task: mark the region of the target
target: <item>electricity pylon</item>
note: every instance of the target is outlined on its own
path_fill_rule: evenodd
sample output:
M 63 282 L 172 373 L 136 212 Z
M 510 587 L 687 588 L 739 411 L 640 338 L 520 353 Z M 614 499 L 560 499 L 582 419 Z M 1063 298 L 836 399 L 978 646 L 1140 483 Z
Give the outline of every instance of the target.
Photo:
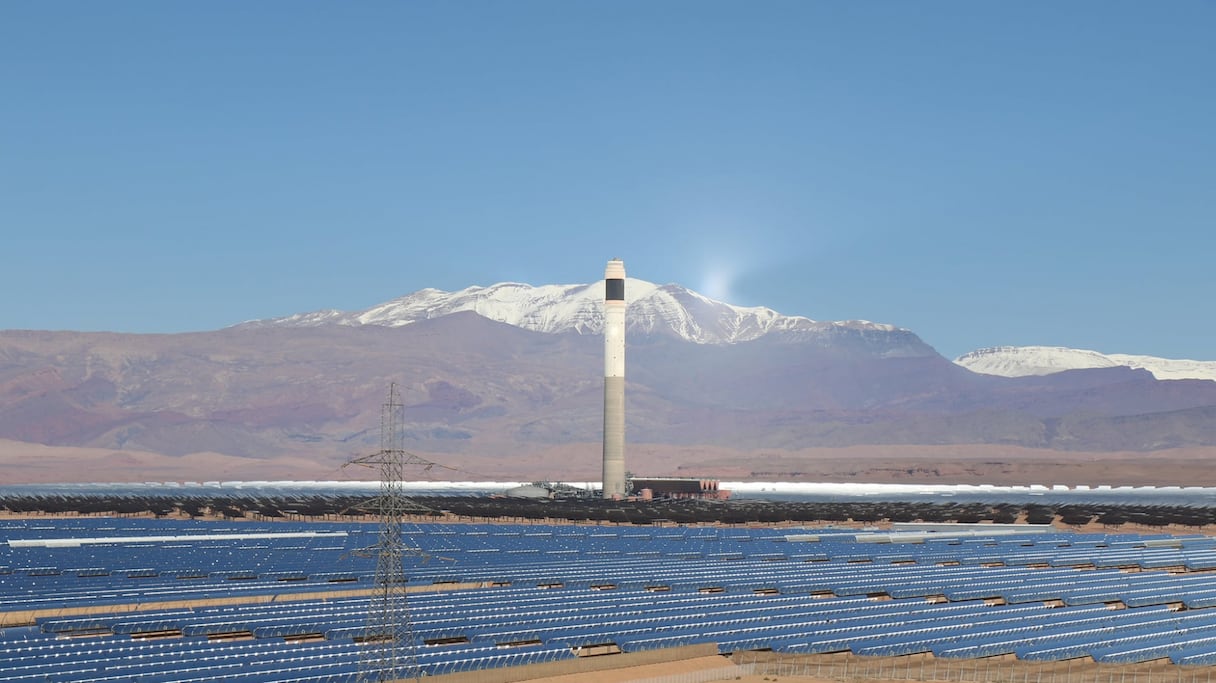
M 402 527 L 406 512 L 415 506 L 403 493 L 403 475 L 406 467 L 418 465 L 428 471 L 434 464 L 404 451 L 404 407 L 400 400 L 396 383 L 391 383 L 387 402 L 382 405 L 381 424 L 381 447 L 379 452 L 353 460 L 347 463 L 380 468 L 380 486 L 377 504 L 380 525 L 378 543 L 364 551 L 378 558 L 366 626 L 363 634 L 358 677 L 359 683 L 371 683 L 420 678 L 415 652 L 414 635 L 406 598 L 406 579 L 403 563 L 406 554 L 423 554 L 405 544 Z

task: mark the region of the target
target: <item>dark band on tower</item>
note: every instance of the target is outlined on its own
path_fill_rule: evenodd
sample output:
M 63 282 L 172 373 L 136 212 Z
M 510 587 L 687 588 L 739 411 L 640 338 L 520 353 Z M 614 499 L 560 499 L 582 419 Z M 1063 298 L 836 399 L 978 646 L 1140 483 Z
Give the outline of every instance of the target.
M 624 295 L 625 283 L 624 279 L 611 278 L 605 280 L 606 291 L 606 295 L 605 299 L 611 301 L 624 301 L 625 297 Z

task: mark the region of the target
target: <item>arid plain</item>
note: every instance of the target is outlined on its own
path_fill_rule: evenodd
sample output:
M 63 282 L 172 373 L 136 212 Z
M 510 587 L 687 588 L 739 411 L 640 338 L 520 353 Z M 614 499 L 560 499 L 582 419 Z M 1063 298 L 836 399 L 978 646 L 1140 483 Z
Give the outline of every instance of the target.
M 729 481 L 757 481 L 1099 486 L 1216 486 L 1216 447 L 1193 447 L 1150 452 L 1068 452 L 991 445 L 812 448 L 795 451 L 772 450 L 738 451 L 723 448 L 636 444 L 627 449 L 627 467 L 637 475 L 711 477 Z M 260 459 L 210 453 L 171 456 L 136 450 L 45 446 L 0 439 L 0 484 L 174 481 L 359 480 L 375 478 L 371 470 L 343 465 L 361 452 L 328 457 L 288 456 Z M 418 480 L 451 481 L 599 481 L 599 444 L 585 443 L 549 448 L 501 459 L 463 454 L 417 452 L 438 466 L 416 472 Z

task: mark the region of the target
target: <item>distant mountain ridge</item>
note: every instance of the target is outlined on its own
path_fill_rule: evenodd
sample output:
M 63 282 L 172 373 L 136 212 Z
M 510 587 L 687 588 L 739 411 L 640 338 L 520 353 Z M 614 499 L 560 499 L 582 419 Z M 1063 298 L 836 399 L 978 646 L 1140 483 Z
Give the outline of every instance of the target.
M 481 477 L 595 477 L 599 471 L 596 450 L 603 423 L 602 282 L 589 285 L 534 286 L 508 283 L 449 292 L 426 289 L 359 312 L 322 311 L 247 323 L 209 332 L 156 335 L 0 330 L 0 440 L 51 447 L 137 450 L 175 458 L 223 456 L 233 463 L 302 462 L 333 465 L 378 446 L 379 412 L 387 382 L 397 382 L 404 405 L 405 447 L 455 462 Z M 1048 449 L 1055 452 L 1147 453 L 1180 448 L 1216 448 L 1216 381 L 1158 381 L 1148 370 L 1105 366 L 1034 376 L 1004 377 L 978 373 L 937 353 L 910 330 L 863 321 L 823 322 L 718 302 L 681 287 L 630 280 L 626 436 L 636 453 L 678 452 L 679 461 L 655 456 L 645 472 L 700 472 L 715 451 L 717 466 L 761 472 L 816 472 L 809 463 L 788 462 L 774 470 L 773 451 L 863 447 L 876 452 L 906 446 Z M 1041 366 L 1064 370 L 1078 363 L 1057 352 L 1039 355 Z M 900 477 L 924 469 L 915 462 L 899 467 Z M 973 356 L 991 362 L 1009 356 L 993 352 Z M 541 451 L 552 454 L 548 465 L 535 458 Z
M 1162 380 L 1200 379 L 1216 381 L 1216 361 L 1178 360 L 1139 355 L 1117 354 L 1104 354 L 1097 351 L 1045 346 L 1029 346 L 1023 347 L 1001 346 L 982 349 L 968 353 L 955 359 L 955 363 L 977 373 L 1007 377 L 1043 376 L 1070 370 L 1123 367 L 1148 370 L 1155 378 Z
M 245 323 L 240 326 L 312 327 L 326 325 L 399 327 L 468 310 L 493 321 L 543 333 L 601 334 L 603 326 L 604 284 L 602 280 L 591 284 L 533 286 L 519 283 L 500 283 L 484 287 L 476 286 L 453 292 L 427 288 L 359 312 L 325 310 Z M 715 300 L 676 284 L 659 285 L 631 277 L 626 281 L 627 325 L 630 333 L 670 335 L 696 344 L 734 344 L 772 335 L 795 340 L 851 335 L 900 337 L 905 343 L 890 348 L 891 355 L 931 355 L 935 352 L 908 331 L 893 326 L 865 321 L 820 322 L 805 317 L 784 315 L 765 307 L 741 307 Z

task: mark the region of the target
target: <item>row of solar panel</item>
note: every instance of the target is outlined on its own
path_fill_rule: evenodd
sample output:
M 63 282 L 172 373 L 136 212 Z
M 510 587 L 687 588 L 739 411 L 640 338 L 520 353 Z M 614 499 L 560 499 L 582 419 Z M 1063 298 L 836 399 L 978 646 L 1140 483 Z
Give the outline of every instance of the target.
M 823 574 L 825 564 L 836 567 L 839 563 L 815 563 L 812 570 L 800 563 L 770 563 L 760 566 L 715 568 L 689 562 L 682 573 L 665 575 L 668 585 L 684 583 L 722 584 L 743 579 L 746 585 L 784 590 L 824 590 L 846 595 L 876 592 L 892 584 L 891 576 L 898 576 L 896 596 L 943 594 L 952 599 L 966 599 L 968 590 L 973 597 L 1003 596 L 1008 601 L 1042 600 L 1063 589 L 1066 600 L 1114 601 L 1125 598 L 1141 605 L 1163 594 L 1136 589 L 1138 582 L 1121 578 L 1110 586 L 1113 592 L 1085 595 L 1066 593 L 1069 587 L 1077 588 L 1090 578 L 1077 573 L 1065 577 L 1060 585 L 1046 584 L 1044 577 L 1035 576 L 1036 586 L 1018 592 L 1018 585 L 1027 583 L 1025 571 L 1013 567 L 1003 575 L 1009 582 L 1002 586 L 990 580 L 983 586 L 985 595 L 976 594 L 976 578 L 1001 575 L 996 567 L 980 573 L 966 566 L 949 567 L 909 565 L 846 564 L 851 583 L 833 579 L 831 574 Z M 285 593 L 294 590 L 317 590 L 319 584 L 369 577 L 370 567 L 361 576 L 353 571 L 310 574 L 307 579 L 295 573 L 271 573 L 268 580 L 245 578 L 241 573 L 218 573 L 197 577 L 187 586 L 173 580 L 154 582 L 162 576 L 154 569 L 146 570 L 137 593 L 122 584 L 108 591 L 102 587 L 108 576 L 76 577 L 84 583 L 67 590 L 52 577 L 31 576 L 24 582 L 13 576 L 0 576 L 4 593 L 9 594 L 9 608 L 40 606 L 37 587 L 54 596 L 53 605 L 67 605 L 78 597 L 99 604 L 128 601 L 137 596 L 140 600 L 153 600 L 166 594 L 211 597 L 224 594 Z M 578 558 L 562 563 L 540 561 L 525 563 L 514 557 L 516 566 L 527 564 L 532 570 L 514 571 L 510 580 L 495 565 L 482 571 L 463 567 L 439 570 L 415 569 L 414 582 L 457 581 L 521 581 L 552 582 L 629 585 L 654 579 L 653 558 L 630 558 L 602 559 L 592 568 Z M 1211 604 L 1210 581 L 1200 575 L 1179 577 L 1173 591 L 1195 607 Z M 172 576 L 194 576 L 168 573 Z
M 1119 537 L 1102 534 L 1082 534 L 1037 530 L 1038 539 L 1024 535 L 1007 537 L 997 534 L 935 539 L 932 534 L 896 534 L 863 532 L 841 529 L 817 529 L 814 534 L 799 533 L 793 528 L 762 528 L 732 529 L 663 527 L 643 530 L 615 527 L 576 527 L 565 525 L 528 525 L 509 530 L 493 524 L 406 524 L 406 534 L 422 532 L 431 540 L 454 539 L 454 548 L 475 547 L 477 541 L 498 548 L 535 547 L 537 540 L 547 547 L 569 542 L 588 548 L 600 543 L 614 546 L 622 541 L 635 544 L 651 541 L 676 541 L 686 543 L 747 543 L 763 540 L 783 542 L 791 538 L 813 538 L 820 544 L 842 543 L 849 544 L 860 534 L 899 548 L 900 553 L 921 553 L 945 545 L 1051 547 L 1130 549 L 1143 548 L 1216 549 L 1216 540 L 1198 535 L 1176 537 L 1160 534 Z M 0 524 L 0 537 L 42 538 L 79 537 L 105 538 L 132 535 L 218 534 L 277 533 L 307 531 L 323 533 L 364 534 L 375 533 L 368 524 L 319 522 L 314 523 L 226 524 L 188 520 L 121 520 L 86 518 L 34 525 Z M 901 537 L 915 542 L 896 543 Z
M 771 600 L 763 596 L 732 596 L 737 604 L 750 601 L 751 618 L 723 618 L 728 612 L 725 600 L 719 599 L 711 618 L 705 614 L 706 604 L 695 605 L 696 611 L 684 614 L 684 620 L 676 619 L 677 610 L 666 610 L 655 604 L 645 618 L 606 620 L 613 606 L 600 604 L 600 610 L 586 609 L 582 615 L 549 618 L 550 627 L 535 623 L 518 630 L 500 630 L 518 594 L 491 597 L 502 602 L 498 607 L 504 613 L 494 618 L 497 631 L 464 630 L 472 641 L 492 640 L 496 643 L 548 637 L 550 642 L 571 646 L 614 640 L 626 648 L 654 647 L 659 643 L 705 642 L 705 638 L 721 640 L 725 647 L 764 641 L 771 647 L 810 651 L 807 632 L 815 631 L 819 651 L 862 647 L 867 639 L 896 637 L 902 630 L 919 634 L 918 629 L 930 624 L 932 635 L 926 643 L 953 643 L 942 635 L 952 630 L 964 630 L 974 638 L 977 624 L 1011 622 L 1024 626 L 1029 615 L 1045 620 L 1085 614 L 1097 621 L 1133 623 L 1133 617 L 1150 623 L 1148 629 L 1160 632 L 1162 623 L 1176 624 L 1177 620 L 1212 619 L 1208 613 L 1185 613 L 1181 618 L 1163 609 L 1110 611 L 1102 607 L 1051 609 L 1042 605 L 994 606 L 979 603 L 932 605 L 919 601 L 874 602 L 863 600 L 825 600 L 778 615 L 759 608 Z M 141 629 L 114 628 L 115 632 L 157 629 L 184 628 L 181 619 L 142 624 Z M 698 594 L 689 596 L 653 595 L 636 596 L 650 601 L 677 599 L 705 600 L 708 596 Z M 573 598 L 561 591 L 540 591 L 542 598 L 566 605 Z M 413 607 L 421 635 L 426 634 L 427 611 L 424 604 Z M 358 632 L 360 628 L 355 622 L 366 607 L 357 606 L 347 612 L 354 615 L 346 636 Z M 813 613 L 816 607 L 826 613 L 840 612 L 817 620 Z M 42 650 L 40 657 L 53 659 L 53 652 Z M 489 593 L 519 593 L 523 591 L 489 591 Z M 7 659 L 16 661 L 15 653 L 7 652 Z M 857 609 L 881 614 L 860 614 Z M 467 615 L 455 615 L 457 623 Z M 948 615 L 949 611 L 968 613 Z M 999 628 L 991 634 L 1004 634 Z M 238 622 L 227 622 L 225 629 Z
M 932 553 L 882 552 L 873 547 L 830 553 L 786 553 L 759 552 L 755 546 L 742 551 L 694 553 L 679 544 L 691 538 L 701 542 L 708 538 L 718 538 L 743 545 L 755 545 L 736 532 L 730 536 L 716 537 L 699 530 L 677 540 L 671 532 L 653 537 L 659 542 L 650 544 L 655 550 L 641 551 L 618 547 L 614 550 L 584 549 L 581 554 L 623 555 L 635 559 L 674 557 L 715 560 L 738 559 L 749 557 L 771 560 L 834 559 L 838 561 L 865 560 L 876 562 L 902 562 L 975 564 L 982 560 L 1009 565 L 1051 561 L 1050 553 L 1058 550 L 1046 547 L 1034 554 L 1010 552 L 1010 548 L 1067 544 L 1072 549 L 1083 543 L 1107 547 L 1100 552 L 1114 552 L 1135 541 L 1113 540 L 1101 536 L 1063 541 L 1056 533 L 1033 539 L 1021 539 L 1016 546 L 1010 539 L 965 539 L 956 543 L 943 541 L 923 544 L 934 547 Z M 140 546 L 114 546 L 88 558 L 84 569 L 65 569 L 69 573 L 75 571 L 77 580 L 90 576 L 101 579 L 106 572 L 126 572 L 127 578 L 148 580 L 161 572 L 173 572 L 177 575 L 230 580 L 266 576 L 279 580 L 302 579 L 319 558 L 291 552 L 301 546 L 277 546 L 270 542 L 251 548 L 239 545 L 225 550 L 212 545 L 204 555 L 224 560 L 200 570 L 197 550 L 192 548 L 148 548 Z M 495 566 L 505 561 L 514 562 L 525 558 L 511 557 L 512 548 L 483 547 L 456 548 L 450 539 L 462 539 L 469 544 L 525 539 L 531 542 L 551 542 L 553 538 L 577 539 L 581 536 L 561 530 L 569 527 L 557 527 L 543 532 L 528 526 L 529 532 L 509 534 L 477 531 L 461 536 L 452 531 L 438 535 L 446 541 L 426 549 L 430 537 L 422 536 L 420 544 L 430 553 L 463 553 L 460 566 L 479 565 Z M 1206 569 L 1212 558 L 1199 562 L 1193 556 L 1148 556 L 1142 551 L 1139 560 L 1150 566 L 1189 566 Z M 345 574 L 371 571 L 371 563 L 351 558 L 349 545 L 312 549 L 338 554 L 352 569 Z M 586 532 L 580 537 L 637 544 L 644 534 L 599 533 Z M 18 568 L 17 573 L 26 572 L 41 578 L 62 571 L 45 563 L 54 554 L 40 556 L 45 562 L 35 567 Z M 580 554 L 579 550 L 535 547 L 516 551 L 537 554 L 544 553 L 547 557 L 527 559 L 546 560 L 557 554 Z M 174 549 L 190 559 L 175 569 L 163 566 L 158 569 L 147 564 L 171 562 Z M 832 546 L 858 548 L 843 541 L 856 534 L 837 534 L 840 538 L 831 542 Z M 1094 561 L 1094 565 L 1125 565 L 1130 559 L 1121 555 L 1110 562 Z M 126 568 L 106 569 L 106 559 L 126 562 Z M 982 555 L 960 552 L 978 547 L 989 552 Z M 1162 548 L 1151 552 L 1179 554 L 1176 548 Z M 766 540 L 780 541 L 771 531 Z M 1060 566 L 1076 566 L 1071 559 Z M 1139 539 L 1143 544 L 1160 539 Z M 294 562 L 283 560 L 284 556 L 296 558 Z M 790 547 L 809 545 L 795 542 Z M 351 539 L 357 542 L 357 534 L 350 534 Z M 147 557 L 131 558 L 144 552 Z
M 286 668 L 317 675 L 325 668 L 353 671 L 360 655 L 360 647 L 349 641 L 344 643 L 311 642 L 287 644 L 282 641 L 241 642 L 221 646 L 205 640 L 185 639 L 110 650 L 94 646 L 37 658 L 18 658 L 0 667 L 0 681 L 112 681 L 251 680 L 269 674 L 281 675 Z M 430 675 L 479 668 L 565 659 L 575 656 L 569 647 L 524 646 L 508 650 L 483 646 L 464 646 L 428 652 L 420 649 L 409 661 L 421 672 Z

